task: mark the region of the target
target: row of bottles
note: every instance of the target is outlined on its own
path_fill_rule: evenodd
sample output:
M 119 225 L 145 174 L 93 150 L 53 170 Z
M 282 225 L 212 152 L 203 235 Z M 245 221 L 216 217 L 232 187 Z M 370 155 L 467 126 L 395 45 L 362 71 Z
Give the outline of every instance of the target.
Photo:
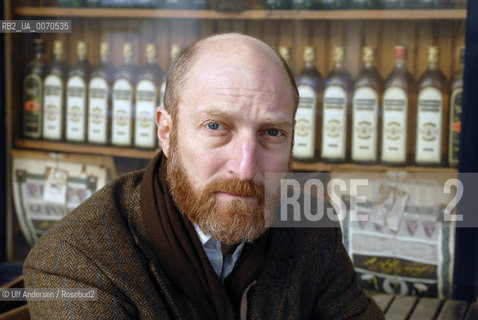
M 459 138 L 461 123 L 464 48 L 461 49 L 461 65 L 453 77 L 450 87 L 445 76 L 438 67 L 439 51 L 438 47 L 430 47 L 428 51 L 428 67 L 417 83 L 406 68 L 407 50 L 405 46 L 396 46 L 395 51 L 395 68 L 384 81 L 375 66 L 374 50 L 370 47 L 363 47 L 363 68 L 354 80 L 344 66 L 345 54 L 343 47 L 333 48 L 334 67 L 324 80 L 315 66 L 315 48 L 306 46 L 304 53 L 305 68 L 296 76 L 300 99 L 296 117 L 293 156 L 298 161 L 313 161 L 340 162 L 351 161 L 359 163 L 382 163 L 392 165 L 443 165 L 458 166 Z M 288 54 L 287 48 L 281 47 L 280 52 L 287 61 Z
M 359 9 L 423 9 L 446 8 L 466 8 L 466 0 L 262 0 L 262 8 L 277 10 L 298 9 L 296 10 Z M 118 7 L 141 8 L 187 9 L 208 9 L 211 7 L 208 0 L 57 0 L 57 6 L 76 7 Z M 254 4 L 252 8 L 257 8 L 258 4 Z
M 133 49 L 131 43 L 125 43 L 123 49 L 123 64 L 116 69 L 110 60 L 109 47 L 104 41 L 100 46 L 100 63 L 92 69 L 87 59 L 87 44 L 82 41 L 78 42 L 77 49 L 78 60 L 70 69 L 63 59 L 63 42 L 54 41 L 54 59 L 47 67 L 43 60 L 43 56 L 45 45 L 42 39 L 36 39 L 35 44 L 36 58 L 29 64 L 23 84 L 24 91 L 23 104 L 23 136 L 27 138 L 98 144 L 110 144 L 118 146 L 133 146 L 143 148 L 157 148 L 155 117 L 155 111 L 163 96 L 165 87 L 165 76 L 160 67 L 156 62 L 156 47 L 152 44 L 146 44 L 146 53 L 147 62 L 141 69 L 133 63 Z M 178 45 L 173 45 L 170 53 L 173 59 L 179 51 Z

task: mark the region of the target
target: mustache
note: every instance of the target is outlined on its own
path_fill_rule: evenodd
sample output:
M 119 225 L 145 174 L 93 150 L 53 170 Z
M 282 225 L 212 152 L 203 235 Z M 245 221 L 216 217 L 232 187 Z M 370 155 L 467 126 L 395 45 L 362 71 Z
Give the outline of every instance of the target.
M 221 179 L 217 179 L 208 184 L 204 190 L 204 194 L 213 194 L 219 192 L 227 193 L 238 196 L 251 197 L 257 197 L 263 199 L 265 193 L 263 185 L 259 185 L 251 181 L 242 181 L 237 178 L 233 177 L 234 178 Z

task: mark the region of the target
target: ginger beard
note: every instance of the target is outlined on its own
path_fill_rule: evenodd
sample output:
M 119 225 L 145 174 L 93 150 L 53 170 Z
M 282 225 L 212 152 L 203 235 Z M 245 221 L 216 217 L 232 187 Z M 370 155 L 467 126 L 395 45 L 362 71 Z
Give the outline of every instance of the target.
M 242 181 L 237 178 L 221 179 L 216 179 L 205 186 L 202 190 L 198 190 L 191 183 L 181 157 L 178 145 L 177 132 L 173 128 L 170 133 L 170 152 L 167 164 L 167 180 L 170 187 L 170 192 L 178 208 L 189 220 L 198 225 L 203 232 L 210 235 L 218 241 L 227 245 L 233 245 L 242 242 L 252 242 L 263 234 L 272 222 L 275 206 L 278 200 L 279 192 L 268 192 L 266 205 L 265 187 L 256 185 L 253 181 Z M 217 199 L 217 194 L 221 192 L 250 198 L 226 201 Z

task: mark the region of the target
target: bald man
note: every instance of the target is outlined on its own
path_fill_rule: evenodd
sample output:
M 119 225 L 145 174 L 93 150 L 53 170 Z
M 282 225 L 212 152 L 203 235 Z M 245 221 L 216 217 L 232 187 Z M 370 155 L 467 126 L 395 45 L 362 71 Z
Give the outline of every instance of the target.
M 29 310 L 34 319 L 88 319 L 380 319 L 384 318 L 374 302 L 368 299 L 358 287 L 355 272 L 341 241 L 340 228 L 303 229 L 270 228 L 278 191 L 278 186 L 265 188 L 265 173 L 283 173 L 291 170 L 291 153 L 295 114 L 298 102 L 298 92 L 289 69 L 273 49 L 255 38 L 237 34 L 225 34 L 210 37 L 192 44 L 179 55 L 168 72 L 164 106 L 156 110 L 157 133 L 163 149 L 150 163 L 146 169 L 121 176 L 87 200 L 44 235 L 30 253 L 24 267 L 26 287 L 49 288 L 93 288 L 96 293 L 94 301 L 76 299 L 29 301 Z M 268 195 L 275 201 L 264 201 Z

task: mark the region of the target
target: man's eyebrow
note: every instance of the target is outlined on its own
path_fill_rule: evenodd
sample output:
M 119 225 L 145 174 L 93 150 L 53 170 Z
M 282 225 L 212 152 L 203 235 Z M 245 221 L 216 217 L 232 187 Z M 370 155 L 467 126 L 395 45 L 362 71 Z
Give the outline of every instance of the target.
M 200 112 L 201 116 L 209 116 L 223 118 L 235 118 L 234 114 L 228 112 L 223 110 L 219 110 L 208 108 L 209 107 L 204 107 Z M 288 127 L 293 126 L 293 122 L 288 120 L 275 119 L 271 118 L 268 118 L 261 122 L 264 124 L 262 125 L 284 127 Z
M 284 120 L 286 121 L 276 120 L 271 119 L 269 120 L 264 121 L 264 125 L 271 126 L 276 126 L 281 128 L 292 127 L 293 125 L 292 121 L 290 121 Z

